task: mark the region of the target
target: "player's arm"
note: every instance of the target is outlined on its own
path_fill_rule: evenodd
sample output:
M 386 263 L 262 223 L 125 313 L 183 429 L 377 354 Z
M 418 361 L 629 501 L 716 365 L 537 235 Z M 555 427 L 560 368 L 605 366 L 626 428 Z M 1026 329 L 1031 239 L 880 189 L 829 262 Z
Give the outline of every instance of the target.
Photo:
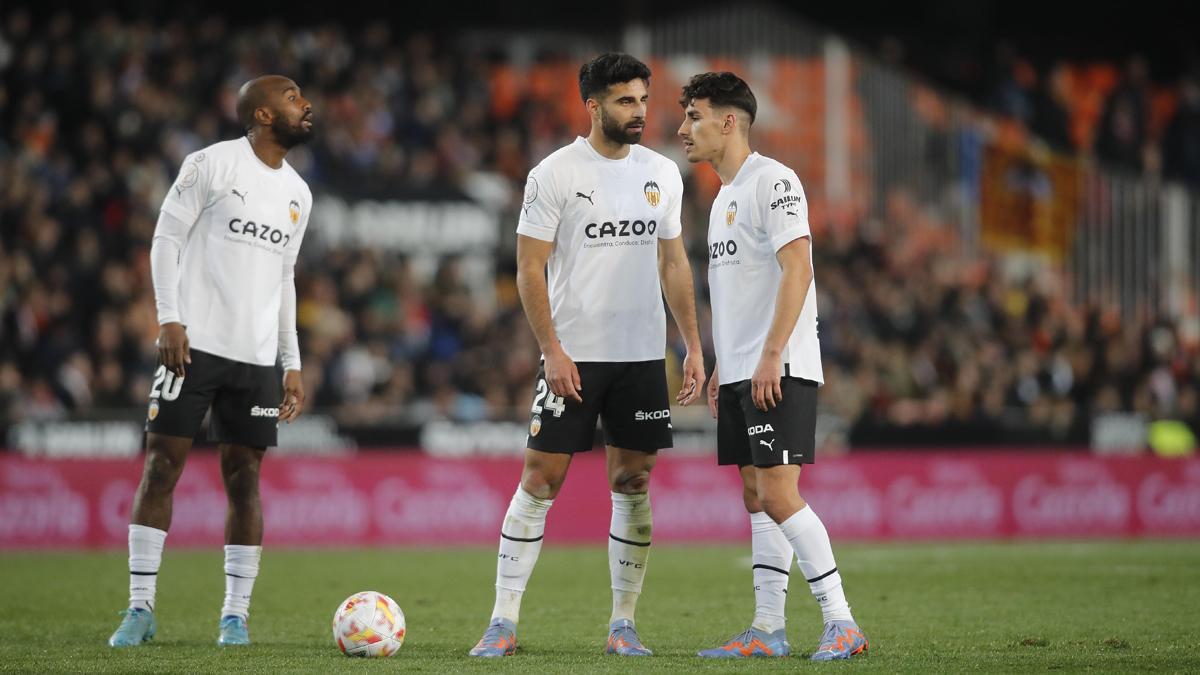
M 185 364 L 190 364 L 190 347 L 185 328 L 181 323 L 178 308 L 179 266 L 180 255 L 189 230 L 193 226 L 162 210 L 156 225 L 150 252 L 151 273 L 160 330 L 156 343 L 160 363 L 181 378 L 186 376 Z
M 280 314 L 279 340 L 281 359 L 284 370 L 283 383 L 283 399 L 279 408 L 279 421 L 290 423 L 300 415 L 306 399 L 302 381 L 298 336 L 295 322 L 296 316 L 296 295 L 294 273 L 294 266 L 287 266 L 281 291 L 282 295 Z
M 776 254 L 782 273 L 773 315 L 759 363 L 752 377 L 752 399 L 757 408 L 764 411 L 775 407 L 782 398 L 780 379 L 782 374 L 782 352 L 799 319 L 809 287 L 813 280 L 813 270 L 811 260 L 811 240 L 807 235 L 793 240 L 780 248 Z
M 283 397 L 279 407 L 278 420 L 289 423 L 300 415 L 306 399 L 301 374 L 301 360 L 296 323 L 297 296 L 295 285 L 295 266 L 302 241 L 305 234 L 312 206 L 311 197 L 305 207 L 302 221 L 285 249 L 282 270 L 281 299 L 278 326 L 278 348 L 284 373 L 282 385 Z
M 710 413 L 714 420 L 718 418 L 719 383 L 718 370 L 718 364 L 714 364 L 714 368 L 709 380 L 707 387 L 707 402 Z
M 156 342 L 160 363 L 180 377 L 186 377 L 185 364 L 190 364 L 190 347 L 185 328 L 182 324 L 178 308 L 179 270 L 181 254 L 189 233 L 207 204 L 212 161 L 204 162 L 204 153 L 198 153 L 185 159 L 176 181 L 169 190 L 163 202 L 152 240 L 150 256 L 152 284 L 154 290 L 160 333 Z
M 552 393 L 582 403 L 580 375 L 576 366 L 562 347 L 553 325 L 545 268 L 554 246 L 554 241 L 546 241 L 518 233 L 517 244 L 517 287 L 526 316 L 545 359 L 545 372 L 547 384 Z
M 683 366 L 683 380 L 681 390 L 677 396 L 677 402 L 681 405 L 689 405 L 699 397 L 705 380 L 702 349 L 698 329 L 693 278 L 682 235 L 671 239 L 659 239 L 658 244 L 658 263 L 660 279 L 668 305 L 681 335 L 685 339 L 686 354 Z

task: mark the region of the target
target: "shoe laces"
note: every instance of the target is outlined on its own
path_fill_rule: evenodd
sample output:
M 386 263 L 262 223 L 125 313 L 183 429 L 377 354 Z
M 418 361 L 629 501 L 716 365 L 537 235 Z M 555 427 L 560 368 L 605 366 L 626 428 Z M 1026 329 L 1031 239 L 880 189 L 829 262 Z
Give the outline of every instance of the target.
M 498 622 L 489 625 L 480 641 L 484 643 L 492 643 L 500 641 L 502 639 L 509 639 L 509 632 L 506 626 Z

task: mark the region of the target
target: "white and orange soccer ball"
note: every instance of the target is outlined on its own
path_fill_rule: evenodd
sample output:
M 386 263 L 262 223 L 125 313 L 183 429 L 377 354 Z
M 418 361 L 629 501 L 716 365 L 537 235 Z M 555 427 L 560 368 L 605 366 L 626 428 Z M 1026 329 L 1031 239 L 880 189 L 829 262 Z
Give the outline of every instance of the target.
M 387 595 L 373 591 L 355 593 L 340 604 L 335 613 L 332 624 L 333 637 L 340 650 L 346 655 L 364 657 L 386 657 L 395 654 L 403 643 L 406 632 L 405 618 L 399 606 Z

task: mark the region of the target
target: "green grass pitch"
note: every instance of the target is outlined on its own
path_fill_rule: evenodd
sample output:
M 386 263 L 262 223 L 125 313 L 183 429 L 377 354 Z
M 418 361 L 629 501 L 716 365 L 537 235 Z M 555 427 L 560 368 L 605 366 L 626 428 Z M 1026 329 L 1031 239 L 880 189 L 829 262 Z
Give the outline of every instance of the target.
M 639 632 L 656 656 L 636 662 L 602 655 L 610 606 L 605 549 L 546 546 L 525 598 L 516 657 L 480 662 L 465 656 L 486 625 L 493 598 L 494 551 L 486 548 L 292 551 L 266 549 L 252 605 L 250 648 L 221 650 L 214 643 L 223 585 L 220 552 L 172 550 L 168 545 L 159 581 L 157 638 L 143 647 L 115 651 L 105 645 L 127 597 L 125 553 L 0 553 L 0 672 L 356 672 L 396 671 L 445 672 L 527 671 L 534 672 L 817 670 L 891 672 L 1200 671 L 1200 541 L 1103 541 L 1099 542 L 835 545 L 849 600 L 871 643 L 870 654 L 847 663 L 813 664 L 807 661 L 820 632 L 820 615 L 805 584 L 794 573 L 788 610 L 792 659 L 706 662 L 693 655 L 746 627 L 754 609 L 747 546 L 654 548 L 638 616 Z M 351 593 L 369 588 L 391 594 L 406 612 L 409 632 L 403 649 L 392 659 L 362 660 L 343 657 L 331 641 L 330 621 L 337 604 Z

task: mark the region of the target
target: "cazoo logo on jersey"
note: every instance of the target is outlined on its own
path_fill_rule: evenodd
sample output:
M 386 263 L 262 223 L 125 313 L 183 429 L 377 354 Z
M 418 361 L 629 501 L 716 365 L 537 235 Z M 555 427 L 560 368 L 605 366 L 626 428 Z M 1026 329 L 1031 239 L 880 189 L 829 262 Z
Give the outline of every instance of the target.
M 270 225 L 253 221 L 244 221 L 239 218 L 234 218 L 229 221 L 228 228 L 232 233 L 286 247 L 290 239 L 290 234 Z
M 616 222 L 590 223 L 585 227 L 585 236 L 590 239 L 610 237 L 626 237 L 647 235 L 653 235 L 657 227 L 656 221 L 628 220 L 621 220 Z

